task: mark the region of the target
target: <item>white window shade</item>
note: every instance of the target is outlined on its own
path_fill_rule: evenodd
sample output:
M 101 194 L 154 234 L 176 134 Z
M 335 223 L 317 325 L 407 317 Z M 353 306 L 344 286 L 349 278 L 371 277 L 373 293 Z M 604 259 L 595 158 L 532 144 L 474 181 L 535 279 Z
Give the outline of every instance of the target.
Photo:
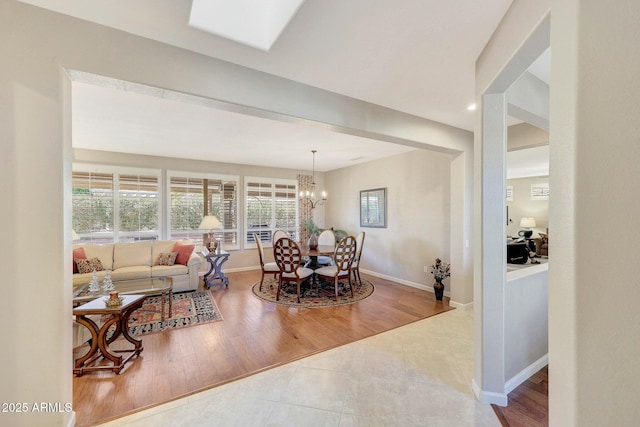
M 539 183 L 537 184 L 531 184 L 531 200 L 548 200 L 549 196 L 549 183 Z
M 280 229 L 297 238 L 298 222 L 298 197 L 297 180 L 280 180 L 265 178 L 245 177 L 245 222 L 246 226 L 245 243 L 254 244 L 253 233 L 257 233 L 262 241 L 270 243 L 274 231 Z

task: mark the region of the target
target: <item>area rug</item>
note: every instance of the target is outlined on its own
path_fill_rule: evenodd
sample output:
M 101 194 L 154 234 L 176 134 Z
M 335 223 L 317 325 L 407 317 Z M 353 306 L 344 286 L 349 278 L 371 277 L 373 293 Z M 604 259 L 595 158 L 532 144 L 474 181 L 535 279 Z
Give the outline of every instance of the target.
M 167 318 L 163 321 L 161 317 L 161 296 L 155 296 L 147 297 L 142 307 L 131 314 L 129 321 L 130 335 L 138 336 L 166 330 L 186 327 L 195 325 L 223 320 L 215 301 L 209 291 L 194 291 L 173 294 L 172 309 L 172 316 Z M 165 314 L 168 309 L 165 304 Z
M 253 294 L 260 299 L 283 306 L 313 308 L 346 305 L 361 301 L 372 295 L 375 289 L 373 283 L 365 279 L 362 280 L 362 285 L 353 282 L 354 297 L 352 299 L 349 286 L 347 281 L 340 281 L 338 287 L 338 301 L 335 300 L 335 290 L 333 282 L 318 279 L 319 283 L 318 287 L 314 286 L 310 286 L 309 282 L 302 282 L 300 303 L 297 302 L 297 288 L 294 282 L 289 283 L 285 282 L 281 291 L 280 300 L 276 301 L 278 281 L 272 277 L 265 277 L 261 292 L 259 289 L 260 281 L 256 282 L 252 287 Z

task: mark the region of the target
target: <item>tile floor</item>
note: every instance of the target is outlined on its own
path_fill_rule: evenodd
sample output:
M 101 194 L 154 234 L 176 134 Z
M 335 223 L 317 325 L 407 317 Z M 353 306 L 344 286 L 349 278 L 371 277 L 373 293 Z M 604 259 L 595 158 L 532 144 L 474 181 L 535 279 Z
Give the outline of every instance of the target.
M 470 386 L 473 373 L 472 311 L 454 310 L 369 338 L 312 356 L 215 388 L 106 423 L 101 426 L 147 427 L 152 426 L 334 426 L 338 427 L 357 426 L 490 426 L 501 427 L 490 405 L 479 404 L 473 397 Z

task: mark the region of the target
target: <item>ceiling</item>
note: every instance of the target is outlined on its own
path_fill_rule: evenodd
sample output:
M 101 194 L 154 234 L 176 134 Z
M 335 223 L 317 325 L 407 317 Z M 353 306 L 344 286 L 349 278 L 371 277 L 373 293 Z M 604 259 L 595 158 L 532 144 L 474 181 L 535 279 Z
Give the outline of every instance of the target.
M 517 150 L 507 152 L 507 179 L 547 176 L 549 175 L 549 145 L 535 147 Z
M 399 2 L 384 0 L 305 0 L 267 52 L 189 26 L 190 1 L 126 0 L 95 0 L 88 4 L 83 0 L 22 0 L 36 5 L 313 86 L 467 130 L 473 131 L 475 113 L 466 109 L 474 100 L 475 61 L 513 0 L 448 0 L 403 0 Z M 236 163 L 277 165 L 273 152 L 283 153 L 292 148 L 301 153 L 323 146 L 317 155 L 317 170 L 328 170 L 403 152 L 410 148 L 365 139 L 293 123 L 283 123 L 163 98 L 146 96 L 75 81 L 73 101 L 74 146 L 79 147 L 183 157 L 183 144 L 190 144 L 196 158 Z M 301 154 L 299 164 L 288 164 L 292 168 L 310 169 L 311 153 L 306 157 Z M 145 110 L 154 111 L 154 116 L 142 114 Z M 215 148 L 219 144 L 228 144 L 222 149 Z

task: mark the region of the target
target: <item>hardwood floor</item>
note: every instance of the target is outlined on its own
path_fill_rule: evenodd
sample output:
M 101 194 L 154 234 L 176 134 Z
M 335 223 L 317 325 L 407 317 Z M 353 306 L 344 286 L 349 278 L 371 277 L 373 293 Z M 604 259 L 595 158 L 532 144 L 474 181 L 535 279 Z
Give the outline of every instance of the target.
M 501 407 L 496 405 L 492 405 L 493 408 L 504 427 L 541 427 L 549 425 L 548 414 L 548 368 L 546 367 L 539 371 L 522 384 L 512 391 L 508 396 L 509 403 L 507 407 Z
M 229 273 L 230 283 L 229 288 L 213 287 L 211 291 L 224 319 L 223 321 L 142 336 L 144 350 L 138 359 L 127 365 L 120 375 L 107 372 L 93 372 L 73 379 L 73 403 L 77 426 L 93 425 L 206 389 L 325 350 L 383 332 L 451 309 L 446 302 L 436 302 L 432 293 L 397 284 L 378 278 L 364 276 L 376 285 L 375 293 L 364 301 L 350 305 L 324 308 L 302 309 L 279 306 L 261 301 L 252 294 L 251 287 L 260 277 L 259 271 Z M 83 354 L 87 347 L 81 347 L 73 357 Z

